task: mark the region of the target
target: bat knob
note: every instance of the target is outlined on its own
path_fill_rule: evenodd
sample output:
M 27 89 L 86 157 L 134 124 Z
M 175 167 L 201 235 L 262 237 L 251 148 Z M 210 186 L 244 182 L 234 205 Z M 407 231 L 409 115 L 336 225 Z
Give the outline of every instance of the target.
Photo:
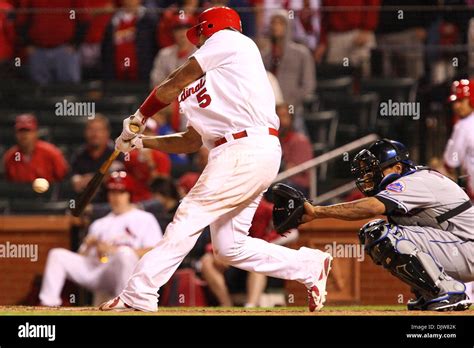
M 140 132 L 140 128 L 139 126 L 134 124 L 130 124 L 129 126 L 129 130 L 134 133 L 138 134 Z

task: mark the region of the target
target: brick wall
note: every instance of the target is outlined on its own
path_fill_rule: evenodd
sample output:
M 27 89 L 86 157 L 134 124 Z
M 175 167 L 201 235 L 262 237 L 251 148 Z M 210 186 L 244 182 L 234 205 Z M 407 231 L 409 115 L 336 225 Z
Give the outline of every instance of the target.
M 411 296 L 408 286 L 400 281 L 380 266 L 376 266 L 368 256 L 364 255 L 363 261 L 355 254 L 350 257 L 346 254 L 343 258 L 336 256 L 333 262 L 333 268 L 328 283 L 327 292 L 328 290 L 327 304 L 349 304 L 372 305 L 393 305 L 405 303 Z M 337 247 L 347 245 L 354 246 L 352 250 L 359 246 L 357 234 L 358 230 L 367 221 L 358 221 L 354 222 L 329 219 L 325 219 L 307 224 L 300 231 L 300 237 L 294 248 L 305 246 L 316 248 L 326 251 L 328 247 L 333 247 L 335 242 Z M 300 306 L 306 305 L 307 298 L 304 286 L 295 282 L 287 282 L 288 303 Z
M 29 258 L 0 258 L 0 305 L 11 305 L 20 303 L 28 294 L 32 286 L 35 276 L 43 273 L 47 255 L 49 250 L 56 247 L 70 248 L 70 218 L 66 216 L 4 216 L 0 218 L 0 244 L 5 246 L 8 241 L 11 244 L 34 244 L 38 245 L 38 258 L 36 262 L 32 262 Z

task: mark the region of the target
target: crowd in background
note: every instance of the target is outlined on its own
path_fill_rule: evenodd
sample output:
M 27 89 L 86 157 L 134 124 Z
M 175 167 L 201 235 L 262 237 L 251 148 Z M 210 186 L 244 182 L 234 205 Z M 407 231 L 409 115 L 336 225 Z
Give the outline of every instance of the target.
M 276 97 L 276 110 L 281 122 L 280 135 L 283 151 L 282 171 L 313 158 L 314 150 L 305 125 L 305 100 L 313 95 L 318 84 L 317 77 L 318 68 L 324 64 L 349 66 L 355 78 L 380 77 L 409 77 L 421 82 L 440 84 L 459 76 L 452 63 L 458 52 L 449 48 L 470 44 L 472 1 L 346 0 L 212 0 L 208 1 L 190 0 L 175 1 L 165 0 L 0 0 L 0 73 L 8 79 L 30 81 L 41 86 L 94 80 L 139 82 L 152 86 L 157 85 L 196 50 L 186 39 L 186 30 L 197 23 L 199 14 L 209 6 L 226 5 L 237 9 L 241 15 L 244 34 L 253 38 L 259 47 Z M 3 155 L 4 177 L 7 181 L 29 183 L 40 176 L 52 183 L 68 181 L 74 194 L 79 194 L 114 148 L 109 116 L 105 112 L 86 122 L 84 133 L 84 144 L 67 156 L 53 144 L 40 139 L 38 119 L 33 112 L 16 116 L 14 128 L 16 144 Z M 121 156 L 114 164 L 112 170 L 125 170 L 133 184 L 128 187 L 131 202 L 154 215 L 164 232 L 181 199 L 193 186 L 207 162 L 208 149 L 203 148 L 195 155 L 171 155 L 155 150 L 145 149 Z M 213 259 L 204 236 L 198 251 L 187 264 L 198 265 L 221 305 L 231 305 L 232 301 L 223 283 L 224 267 Z M 181 131 L 186 123 L 176 102 L 148 121 L 146 135 L 163 135 Z M 270 198 L 263 201 L 261 211 L 257 211 L 255 230 L 250 232 L 261 238 L 276 240 L 268 215 L 271 208 Z M 86 211 L 93 221 L 102 218 L 112 211 L 104 187 Z M 249 289 L 261 289 L 255 292 L 249 291 L 248 306 L 255 304 L 266 283 L 260 278 L 249 278 Z M 308 194 L 310 185 L 308 172 L 290 178 L 289 183 Z M 447 6 L 459 6 L 458 10 L 446 11 Z M 431 45 L 439 48 L 430 50 Z

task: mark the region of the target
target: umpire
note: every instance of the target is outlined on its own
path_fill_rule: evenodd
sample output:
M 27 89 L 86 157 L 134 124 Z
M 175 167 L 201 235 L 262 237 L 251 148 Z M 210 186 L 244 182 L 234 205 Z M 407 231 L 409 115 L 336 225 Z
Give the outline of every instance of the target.
M 378 219 L 368 222 L 360 229 L 359 238 L 366 251 L 377 265 L 381 265 L 402 281 L 410 285 L 416 298 L 409 301 L 407 305 L 409 310 L 459 311 L 468 309 L 471 303 L 466 295 L 464 282 L 474 281 L 474 209 L 466 193 L 454 181 L 427 167 L 417 166 L 409 159 L 409 154 L 405 146 L 399 142 L 384 138 L 358 153 L 352 161 L 351 171 L 356 180 L 357 187 L 367 197 L 356 201 L 326 206 L 313 206 L 306 202 L 303 222 L 321 218 L 335 218 L 345 220 L 359 220 L 386 214 L 388 221 Z

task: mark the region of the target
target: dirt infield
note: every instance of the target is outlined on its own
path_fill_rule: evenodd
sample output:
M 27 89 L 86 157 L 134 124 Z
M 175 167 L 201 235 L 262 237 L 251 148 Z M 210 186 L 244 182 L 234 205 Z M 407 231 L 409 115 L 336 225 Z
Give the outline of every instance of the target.
M 309 313 L 306 307 L 292 307 L 258 308 L 248 309 L 240 307 L 161 307 L 157 313 L 131 312 L 102 312 L 93 307 L 65 307 L 59 308 L 37 307 L 15 306 L 0 306 L 0 316 L 20 315 L 75 316 L 125 315 L 177 316 L 306 316 L 310 315 L 325 316 L 418 316 L 423 315 L 436 316 L 465 315 L 474 316 L 474 310 L 470 310 L 461 312 L 432 312 L 408 311 L 402 306 L 329 306 L 324 308 L 321 312 L 315 313 Z

